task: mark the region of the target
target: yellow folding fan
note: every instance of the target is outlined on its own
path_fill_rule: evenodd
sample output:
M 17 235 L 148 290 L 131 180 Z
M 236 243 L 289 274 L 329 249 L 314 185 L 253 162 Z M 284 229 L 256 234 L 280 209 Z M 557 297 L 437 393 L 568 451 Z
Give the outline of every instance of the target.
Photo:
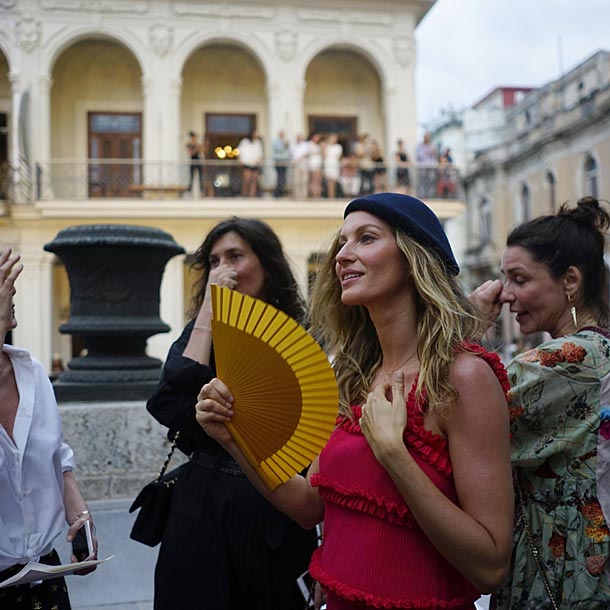
M 307 466 L 320 451 L 332 432 L 338 409 L 338 393 L 334 373 L 323 350 L 303 328 L 285 313 L 262 301 L 223 287 L 211 285 L 213 310 L 212 329 L 217 375 L 230 389 L 234 397 L 234 417 L 227 427 L 248 461 L 257 471 L 269 489 L 273 490 Z

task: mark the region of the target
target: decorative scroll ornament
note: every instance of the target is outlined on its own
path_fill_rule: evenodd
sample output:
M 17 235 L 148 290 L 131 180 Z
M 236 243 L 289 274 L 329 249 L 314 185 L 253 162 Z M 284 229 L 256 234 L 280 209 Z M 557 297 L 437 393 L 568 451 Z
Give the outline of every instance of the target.
M 413 62 L 415 51 L 415 43 L 412 35 L 406 37 L 402 36 L 398 36 L 393 39 L 393 50 L 396 61 L 402 66 L 406 66 Z
M 275 43 L 277 54 L 283 61 L 288 62 L 292 60 L 295 56 L 297 47 L 297 35 L 292 29 L 285 28 L 275 33 Z
M 18 45 L 26 52 L 30 53 L 39 46 L 41 35 L 41 23 L 32 16 L 22 16 L 16 24 L 16 36 Z
M 160 57 L 164 57 L 172 50 L 173 44 L 173 28 L 163 23 L 159 22 L 150 28 L 150 45 L 155 54 Z

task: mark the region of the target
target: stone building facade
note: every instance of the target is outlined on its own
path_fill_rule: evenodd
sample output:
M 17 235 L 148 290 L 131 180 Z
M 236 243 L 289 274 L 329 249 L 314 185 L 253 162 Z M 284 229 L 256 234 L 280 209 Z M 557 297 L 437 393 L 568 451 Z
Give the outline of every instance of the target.
M 271 141 L 282 129 L 290 141 L 311 131 L 338 130 L 347 144 L 363 132 L 378 140 L 389 159 L 399 137 L 408 143 L 411 159 L 416 141 L 414 74 L 416 55 L 414 31 L 434 0 L 382 0 L 373 4 L 362 0 L 237 2 L 215 2 L 160 0 L 95 0 L 0 0 L 0 165 L 11 170 L 0 195 L 0 242 L 21 251 L 26 266 L 15 302 L 23 323 L 14 333 L 14 342 L 28 348 L 48 367 L 55 352 L 68 361 L 78 347 L 56 331 L 69 314 L 69 290 L 63 267 L 41 248 L 64 227 L 77 224 L 120 223 L 153 226 L 169 231 L 188 253 L 193 253 L 210 226 L 232 214 L 257 216 L 269 222 L 282 238 L 306 293 L 310 262 L 339 224 L 346 199 L 301 200 L 290 194 L 278 201 L 269 195 L 276 174 L 271 159 Z M 214 192 L 203 199 L 183 192 L 188 181 L 189 161 L 185 146 L 188 131 L 208 134 L 217 145 L 241 136 L 253 127 L 262 135 L 266 157 L 261 198 L 243 199 L 221 186 L 230 176 L 216 155 L 206 161 L 215 178 Z M 148 344 L 151 355 L 162 357 L 184 322 L 190 294 L 188 255 L 169 262 L 162 289 L 162 317 L 173 329 L 170 334 L 153 337 Z M 431 202 L 442 219 L 451 218 L 464 209 L 458 200 Z M 115 181 L 111 188 L 99 177 L 110 175 Z
M 162 359 L 186 322 L 191 292 L 190 259 L 211 226 L 232 215 L 258 217 L 268 222 L 281 238 L 305 294 L 316 259 L 340 224 L 347 198 L 298 197 L 291 189 L 281 198 L 272 197 L 276 171 L 271 155 L 273 138 L 282 130 L 292 143 L 298 134 L 337 132 L 346 147 L 365 132 L 378 141 L 389 160 L 400 137 L 413 158 L 417 130 L 414 93 L 415 29 L 435 0 L 315 0 L 311 1 L 91 0 L 0 0 L 0 244 L 20 252 L 25 266 L 15 299 L 19 327 L 13 333 L 12 342 L 30 350 L 50 370 L 53 353 L 66 363 L 79 353 L 78 341 L 57 331 L 70 315 L 70 291 L 64 267 L 56 257 L 43 249 L 64 227 L 87 224 L 127 224 L 159 228 L 170 233 L 187 254 L 172 258 L 166 267 L 161 288 L 161 319 L 173 329 L 148 340 L 148 354 Z M 141 402 L 99 402 L 95 404 L 61 404 L 65 436 L 76 451 L 79 479 L 89 500 L 130 497 L 150 478 L 164 456 L 164 431 L 148 416 Z M 237 158 L 230 159 L 240 139 L 254 128 L 262 135 L 265 157 L 257 197 L 243 197 L 232 183 L 241 173 Z M 185 145 L 191 130 L 210 139 L 202 163 L 204 178 L 187 193 L 191 163 Z M 465 208 L 457 197 L 429 200 L 442 220 L 457 216 Z
M 554 213 L 565 201 L 574 204 L 581 196 L 592 195 L 602 199 L 610 200 L 610 52 L 599 51 L 563 76 L 528 94 L 519 102 L 507 109 L 502 142 L 477 156 L 468 166 L 464 175 L 464 186 L 467 205 L 467 249 L 463 261 L 463 269 L 471 285 L 475 286 L 487 279 L 500 276 L 499 261 L 507 234 L 512 226 L 539 215 Z M 499 329 L 499 343 L 507 345 L 519 330 L 506 312 L 504 323 Z

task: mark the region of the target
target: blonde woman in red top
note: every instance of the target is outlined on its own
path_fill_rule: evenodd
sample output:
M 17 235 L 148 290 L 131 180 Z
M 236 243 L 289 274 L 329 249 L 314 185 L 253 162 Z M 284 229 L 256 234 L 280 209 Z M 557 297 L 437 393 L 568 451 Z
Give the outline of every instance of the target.
M 509 423 L 505 393 L 509 387 L 504 369 L 498 358 L 468 340 L 478 333 L 478 316 L 456 282 L 459 269 L 439 220 L 423 202 L 403 194 L 383 193 L 354 199 L 345 210 L 343 225 L 320 271 L 311 306 L 312 329 L 333 354 L 340 395 L 338 423 L 324 450 L 312 464 L 306 478 L 296 476 L 270 493 L 244 458 L 223 424 L 233 416 L 231 391 L 217 378 L 202 388 L 196 408 L 198 422 L 231 453 L 264 496 L 306 528 L 325 520 L 324 542 L 313 555 L 310 571 L 326 590 L 328 610 L 380 608 L 471 610 L 480 594 L 494 591 L 503 583 L 509 571 L 513 517 L 513 499 L 509 450 Z

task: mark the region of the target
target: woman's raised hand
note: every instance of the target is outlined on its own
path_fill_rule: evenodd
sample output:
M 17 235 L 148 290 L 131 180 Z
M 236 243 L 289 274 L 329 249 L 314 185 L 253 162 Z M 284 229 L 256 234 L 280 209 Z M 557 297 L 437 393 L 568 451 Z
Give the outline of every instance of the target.
M 220 264 L 209 272 L 208 285 L 213 284 L 233 289 L 237 286 L 237 272 L 230 266 L 226 264 Z
M 488 280 L 482 284 L 471 293 L 469 298 L 479 309 L 485 322 L 490 325 L 496 320 L 500 313 L 502 306 L 500 299 L 503 285 L 500 279 Z
M 230 421 L 233 415 L 233 397 L 229 389 L 221 380 L 215 378 L 202 387 L 198 395 L 198 400 L 195 406 L 196 412 L 196 419 L 199 424 L 208 435 L 223 445 L 228 444 L 232 438 L 224 423 Z
M 214 268 L 210 271 L 203 301 L 195 321 L 195 329 L 202 329 L 211 330 L 210 323 L 212 316 L 212 310 L 211 287 L 212 284 L 231 289 L 236 289 L 237 285 L 237 273 L 233 268 L 225 264 L 221 264 Z
M 14 254 L 10 248 L 5 248 L 0 253 L 0 338 L 4 341 L 4 336 L 8 330 L 14 317 L 13 308 L 13 298 L 15 291 L 15 281 L 23 269 L 23 265 L 20 261 L 20 255 Z
M 391 384 L 387 383 L 380 385 L 370 392 L 362 409 L 362 415 L 360 419 L 360 424 L 362 431 L 377 459 L 383 464 L 384 457 L 397 447 L 404 447 L 403 435 L 407 421 L 407 413 L 404 392 L 404 375 L 402 371 L 396 371 L 393 375 Z

